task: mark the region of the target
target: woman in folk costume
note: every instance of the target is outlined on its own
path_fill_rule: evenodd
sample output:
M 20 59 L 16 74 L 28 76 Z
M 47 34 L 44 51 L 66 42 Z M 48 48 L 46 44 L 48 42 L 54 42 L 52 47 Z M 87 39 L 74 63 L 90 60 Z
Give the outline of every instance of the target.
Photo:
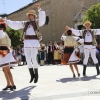
M 16 89 L 16 86 L 15 86 L 12 74 L 10 70 L 10 64 L 14 64 L 16 62 L 12 54 L 12 53 L 11 49 L 10 51 L 11 41 L 6 32 L 6 24 L 4 23 L 0 23 L 0 67 L 2 67 L 4 74 L 7 82 L 7 86 L 2 90 L 9 90 L 7 89 L 14 90 Z
M 62 42 L 61 42 L 59 46 L 59 51 L 58 51 L 61 57 L 60 62 L 62 62 L 63 58 L 64 50 L 64 46 Z
M 79 43 L 83 43 L 84 41 L 84 40 L 79 38 L 79 37 L 72 36 L 72 31 L 70 30 L 66 31 L 68 30 L 66 30 L 62 36 L 61 38 L 64 42 L 64 57 L 62 62 L 64 62 L 64 64 L 69 64 L 71 70 L 73 74 L 73 78 L 75 78 L 76 77 L 74 71 L 73 66 L 73 64 L 77 72 L 78 76 L 79 78 L 80 76 L 80 74 L 76 63 L 80 61 L 79 52 L 78 48 L 77 48 L 79 45 Z M 67 32 L 67 36 L 65 36 L 66 32 Z
M 61 57 L 59 53 L 59 46 L 55 40 L 54 45 L 54 62 L 55 64 L 59 64 L 59 62 L 61 58 Z
M 39 27 L 43 26 L 45 24 L 46 20 L 46 16 L 45 11 L 44 11 L 41 9 L 39 4 L 35 4 L 35 5 L 38 10 L 39 14 L 39 17 L 40 18 L 36 19 L 37 16 L 35 10 L 28 10 L 30 11 L 26 14 L 28 18 L 28 21 L 13 21 L 5 19 L 5 20 L 4 19 L 0 19 L 1 21 L 6 21 L 4 22 L 11 28 L 16 30 L 20 29 L 24 29 L 23 32 L 24 32 L 23 37 L 24 35 L 24 48 L 26 59 L 27 62 L 30 75 L 31 76 L 30 83 L 34 80 L 34 83 L 37 83 L 38 81 L 38 70 L 39 64 L 38 66 L 37 58 L 38 50 L 40 46 L 39 40 L 41 40 L 41 37 L 39 33 Z

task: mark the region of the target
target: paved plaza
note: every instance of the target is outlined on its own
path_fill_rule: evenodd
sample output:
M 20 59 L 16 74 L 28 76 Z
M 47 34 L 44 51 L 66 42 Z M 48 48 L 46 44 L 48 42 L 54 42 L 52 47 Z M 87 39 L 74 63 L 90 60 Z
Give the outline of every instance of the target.
M 30 77 L 29 72 L 26 66 L 15 67 L 15 68 L 11 70 L 13 74 L 15 82 L 15 84 L 17 87 L 16 91 L 13 92 L 9 91 L 2 91 L 2 87 L 3 89 L 6 85 L 6 82 L 1 68 L 0 70 L 0 100 L 96 100 L 100 100 L 100 76 L 96 76 L 96 71 L 95 67 L 88 67 L 87 70 L 87 76 L 89 77 L 83 77 L 82 74 L 82 70 L 83 68 L 80 64 L 79 66 L 79 70 L 81 74 L 81 78 L 76 78 L 74 79 L 72 78 L 73 76 L 68 66 L 54 65 L 49 65 L 45 66 L 39 67 L 39 81 L 37 84 L 31 83 L 29 83 Z M 97 91 L 99 92 L 95 94 L 91 94 L 95 92 L 91 92 L 93 91 Z

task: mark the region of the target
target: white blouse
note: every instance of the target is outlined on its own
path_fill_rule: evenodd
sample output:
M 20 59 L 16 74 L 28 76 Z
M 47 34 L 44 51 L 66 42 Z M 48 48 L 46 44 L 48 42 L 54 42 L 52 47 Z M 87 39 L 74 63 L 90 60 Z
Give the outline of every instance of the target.
M 5 36 L 6 38 L 6 33 L 2 30 L 0 30 L 0 39 L 4 38 Z
M 84 39 L 82 39 L 78 38 L 80 37 L 72 36 L 77 42 L 82 43 L 80 44 L 84 43 Z M 68 37 L 63 34 L 61 37 L 61 40 L 66 41 L 64 40 Z M 78 40 L 79 41 L 77 41 L 77 40 Z

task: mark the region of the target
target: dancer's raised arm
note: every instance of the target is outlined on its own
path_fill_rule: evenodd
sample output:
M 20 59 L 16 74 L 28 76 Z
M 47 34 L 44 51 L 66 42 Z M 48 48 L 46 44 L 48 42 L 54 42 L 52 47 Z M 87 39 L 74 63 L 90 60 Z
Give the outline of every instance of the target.
M 70 29 L 74 35 L 78 36 L 82 36 L 82 30 L 78 30 L 71 28 L 67 26 L 66 25 L 66 29 L 69 30 Z

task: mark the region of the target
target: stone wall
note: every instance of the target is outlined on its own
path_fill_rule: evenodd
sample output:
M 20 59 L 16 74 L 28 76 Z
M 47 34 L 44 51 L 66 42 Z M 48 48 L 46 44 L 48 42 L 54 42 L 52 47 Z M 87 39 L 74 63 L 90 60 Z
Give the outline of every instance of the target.
M 43 39 L 45 43 L 48 43 L 50 41 L 56 41 L 60 42 L 61 41 L 60 38 L 64 30 L 66 25 L 71 26 L 69 27 L 74 27 L 73 23 L 73 19 L 75 15 L 79 12 L 82 7 L 85 7 L 87 9 L 91 6 L 100 2 L 100 0 L 40 0 L 41 8 L 46 11 L 47 16 L 49 16 L 50 20 L 50 21 L 48 25 L 44 25 L 44 26 L 40 28 L 41 32 L 43 35 Z M 8 19 L 14 20 L 18 20 L 22 21 L 23 20 L 27 20 L 26 12 L 31 9 L 35 9 L 33 4 L 30 4 L 30 5 L 19 10 L 13 13 L 8 16 Z

